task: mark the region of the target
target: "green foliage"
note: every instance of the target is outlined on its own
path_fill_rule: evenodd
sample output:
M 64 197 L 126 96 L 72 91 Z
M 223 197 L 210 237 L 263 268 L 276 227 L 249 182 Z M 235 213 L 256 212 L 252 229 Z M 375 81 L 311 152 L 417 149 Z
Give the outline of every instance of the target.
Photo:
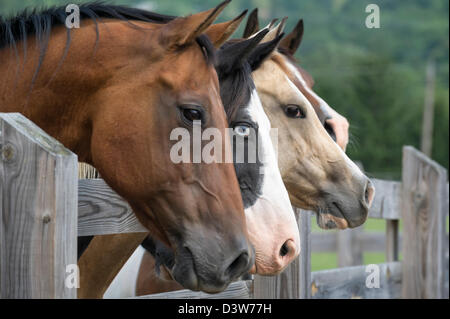
M 364 164 L 365 170 L 374 175 L 389 178 L 399 178 L 401 163 L 401 146 L 406 144 L 419 147 L 423 98 L 423 91 L 414 90 L 412 85 L 417 83 L 416 75 L 408 69 L 396 65 L 386 57 L 367 54 L 351 57 L 352 64 L 347 65 L 348 73 L 344 74 L 337 72 L 327 77 L 328 81 L 320 76 L 315 78 L 319 86 L 317 91 L 323 96 L 327 98 L 329 104 L 347 116 L 351 126 L 352 142 L 349 147 L 350 157 L 360 159 Z M 340 60 L 344 62 L 349 58 L 344 56 Z M 335 70 L 340 70 L 337 65 Z
M 305 19 L 305 36 L 298 54 L 302 65 L 312 74 L 316 81 L 316 91 L 334 108 L 350 120 L 353 143 L 349 148 L 349 154 L 353 159 L 362 161 L 366 170 L 372 175 L 388 178 L 399 178 L 401 169 L 401 147 L 407 144 L 420 148 L 420 142 L 425 85 L 425 66 L 428 59 L 433 58 L 437 65 L 437 70 L 433 158 L 448 168 L 449 164 L 449 114 L 448 47 L 449 21 L 448 16 L 449 2 L 445 0 L 322 0 L 318 1 L 268 0 L 233 0 L 219 20 L 225 20 L 236 16 L 243 10 L 258 7 L 262 26 L 275 17 L 289 16 L 287 29 L 289 32 L 300 17 Z M 187 15 L 215 6 L 221 0 L 114 0 L 109 3 L 134 5 L 161 13 L 176 15 Z M 47 5 L 58 5 L 81 1 L 55 0 L 0 0 L 0 15 L 12 14 L 26 7 L 32 8 Z M 365 25 L 366 14 L 365 9 L 369 3 L 379 4 L 381 15 L 381 29 L 367 29 Z M 242 35 L 242 25 L 236 36 Z

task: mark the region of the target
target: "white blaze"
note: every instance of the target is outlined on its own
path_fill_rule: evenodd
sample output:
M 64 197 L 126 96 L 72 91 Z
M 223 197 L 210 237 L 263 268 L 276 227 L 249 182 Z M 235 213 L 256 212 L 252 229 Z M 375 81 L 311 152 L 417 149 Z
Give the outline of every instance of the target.
M 259 253 L 264 254 L 266 258 L 271 257 L 275 254 L 279 254 L 279 250 L 284 242 L 289 239 L 293 240 L 296 246 L 296 254 L 298 254 L 300 249 L 300 241 L 298 229 L 293 209 L 292 208 L 287 190 L 282 180 L 278 165 L 278 161 L 270 133 L 271 129 L 271 124 L 264 110 L 256 90 L 252 94 L 248 111 L 250 116 L 254 122 L 258 123 L 259 129 L 259 143 L 262 144 L 262 157 L 259 158 L 262 163 L 263 184 L 261 190 L 261 195 L 253 205 L 245 210 L 247 221 L 247 225 L 251 239 L 257 251 L 257 262 Z

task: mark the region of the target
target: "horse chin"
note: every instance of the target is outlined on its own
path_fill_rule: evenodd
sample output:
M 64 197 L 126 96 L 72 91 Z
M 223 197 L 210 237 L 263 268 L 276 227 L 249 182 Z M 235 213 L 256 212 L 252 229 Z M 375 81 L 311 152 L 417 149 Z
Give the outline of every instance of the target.
M 336 209 L 331 212 L 327 212 L 327 211 L 316 213 L 316 218 L 318 226 L 323 229 L 328 230 L 332 229 L 336 229 L 336 228 L 341 230 L 349 228 L 349 227 L 348 223 L 346 219 L 342 217 L 338 217 L 339 215 L 342 216 L 342 214 L 339 209 Z
M 349 223 L 344 217 L 342 210 L 335 204 L 330 205 L 326 205 L 326 208 L 314 206 L 308 207 L 313 203 L 306 203 L 305 201 L 301 201 L 298 197 L 290 193 L 290 199 L 293 205 L 302 209 L 314 211 L 316 214 L 316 220 L 319 227 L 324 230 L 339 229 L 343 230 L 349 228 Z

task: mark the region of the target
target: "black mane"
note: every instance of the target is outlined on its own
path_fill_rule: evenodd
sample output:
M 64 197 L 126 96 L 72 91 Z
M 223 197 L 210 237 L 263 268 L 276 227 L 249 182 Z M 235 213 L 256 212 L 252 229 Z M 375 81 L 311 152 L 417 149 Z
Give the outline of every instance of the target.
M 218 75 L 221 88 L 221 96 L 225 110 L 229 123 L 231 123 L 236 113 L 239 108 L 247 105 L 250 99 L 252 92 L 255 88 L 252 76 L 252 71 L 248 61 L 238 64 L 232 59 L 226 55 L 222 54 L 223 50 L 236 43 L 239 40 L 229 40 L 218 50 L 218 65 L 216 65 L 216 70 Z
M 8 46 L 14 46 L 17 42 L 26 40 L 29 35 L 35 34 L 38 40 L 42 40 L 50 33 L 52 28 L 56 26 L 64 25 L 68 14 L 65 11 L 66 6 L 61 6 L 57 7 L 53 7 L 43 10 L 39 10 L 35 9 L 31 10 L 27 9 L 13 17 L 7 18 L 0 16 L 0 48 Z M 125 21 L 134 20 L 155 23 L 166 23 L 176 18 L 173 16 L 163 15 L 143 10 L 123 6 L 111 5 L 100 2 L 96 2 L 79 5 L 80 11 L 80 20 L 90 19 L 94 21 L 100 20 L 103 18 L 117 19 Z
M 26 10 L 13 17 L 7 18 L 0 16 L 0 50 L 4 49 L 8 47 L 14 49 L 17 56 L 17 42 L 23 42 L 24 52 L 26 58 L 27 44 L 27 38 L 32 35 L 35 35 L 40 51 L 40 57 L 38 66 L 36 72 L 37 73 L 41 65 L 46 52 L 52 28 L 59 26 L 64 25 L 67 17 L 66 6 L 61 6 L 40 10 Z M 103 19 L 116 19 L 128 22 L 133 27 L 132 20 L 160 24 L 168 23 L 177 17 L 164 15 L 130 7 L 106 4 L 102 2 L 94 2 L 79 5 L 80 13 L 80 21 L 90 19 L 96 23 L 97 41 L 99 37 L 98 24 Z M 197 38 L 197 42 L 204 51 L 208 62 L 214 62 L 214 47 L 206 36 L 203 35 Z M 63 59 L 69 48 L 70 44 L 70 29 L 67 29 L 67 38 L 66 47 Z

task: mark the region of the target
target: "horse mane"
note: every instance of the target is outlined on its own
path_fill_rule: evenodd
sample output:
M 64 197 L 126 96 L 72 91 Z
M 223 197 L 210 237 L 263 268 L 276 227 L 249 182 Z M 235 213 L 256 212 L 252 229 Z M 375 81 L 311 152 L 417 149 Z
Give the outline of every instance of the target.
M 253 80 L 251 67 L 247 61 L 238 66 L 235 65 L 231 66 L 229 64 L 234 62 L 226 60 L 226 56 L 220 55 L 219 67 L 216 68 L 220 82 L 226 83 L 226 85 L 230 84 L 231 86 L 227 86 L 226 95 L 221 96 L 225 111 L 230 124 L 233 119 L 238 109 L 250 98 L 252 91 L 255 87 Z M 235 43 L 242 41 L 244 39 L 232 39 L 223 44 L 220 50 L 225 49 Z M 229 76 L 233 76 L 233 81 L 221 80 Z M 233 67 L 232 71 L 230 72 L 231 67 Z
M 285 56 L 292 62 L 295 64 L 298 62 L 294 55 L 291 53 L 286 49 L 280 46 L 277 49 L 279 53 L 280 53 Z
M 27 40 L 29 36 L 34 34 L 39 47 L 39 61 L 35 76 L 40 68 L 46 52 L 52 29 L 53 27 L 64 25 L 67 17 L 66 6 L 59 6 L 39 10 L 35 9 L 31 10 L 26 9 L 15 16 L 7 18 L 0 16 L 0 50 L 8 47 L 14 50 L 17 57 L 17 42 L 23 42 L 24 58 L 26 58 L 27 48 Z M 140 9 L 117 5 L 106 4 L 102 2 L 92 2 L 79 5 L 80 15 L 80 21 L 90 19 L 95 22 L 98 43 L 99 35 L 98 24 L 102 19 L 115 19 L 127 22 L 136 29 L 140 27 L 133 24 L 132 20 L 152 23 L 163 24 L 167 23 L 178 17 L 172 16 L 164 15 Z M 215 58 L 214 47 L 207 36 L 202 35 L 197 38 L 197 42 L 202 49 L 208 63 L 213 63 Z M 70 45 L 70 29 L 67 27 L 67 38 L 66 45 L 62 60 L 64 60 Z

